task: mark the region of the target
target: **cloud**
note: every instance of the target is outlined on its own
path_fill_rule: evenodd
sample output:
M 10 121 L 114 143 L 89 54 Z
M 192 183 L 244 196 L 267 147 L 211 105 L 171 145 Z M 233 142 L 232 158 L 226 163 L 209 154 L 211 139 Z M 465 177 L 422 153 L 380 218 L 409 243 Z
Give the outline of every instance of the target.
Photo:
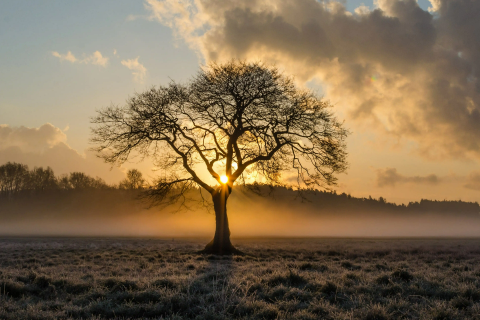
M 131 14 L 127 16 L 126 19 L 127 22 L 135 21 L 140 19 L 145 20 L 151 20 L 151 18 L 149 16 L 145 15 L 135 15 Z
M 135 82 L 143 83 L 144 79 L 146 75 L 147 69 L 138 61 L 139 57 L 138 57 L 134 59 L 123 60 L 122 59 L 121 64 L 125 66 L 132 71 L 133 78 Z
M 65 60 L 70 62 L 73 63 L 77 61 L 77 58 L 70 52 L 72 51 L 68 51 L 67 54 L 65 54 L 63 55 L 55 51 L 53 51 L 52 54 L 53 56 L 57 57 L 62 61 L 64 61 Z
M 428 9 L 429 11 L 434 13 L 440 10 L 441 5 L 442 1 L 443 0 L 430 0 L 431 5 L 432 7 Z
M 117 167 L 110 169 L 110 166 L 104 163 L 99 159 L 90 151 L 81 154 L 67 144 L 67 137 L 65 132 L 49 123 L 47 123 L 37 128 L 30 128 L 22 126 L 18 127 L 11 127 L 7 125 L 0 125 L 0 165 L 9 161 L 22 163 L 32 167 L 36 166 L 51 167 L 57 175 L 63 174 L 75 171 L 80 171 L 93 176 L 99 176 L 111 183 L 115 183 L 125 177 L 124 173 Z
M 234 58 L 257 60 L 273 63 L 295 76 L 298 81 L 303 83 L 319 78 L 325 91 L 325 96 L 346 113 L 349 125 L 357 130 L 374 131 L 378 139 L 385 139 L 393 145 L 414 145 L 416 154 L 429 159 L 450 159 L 480 158 L 480 37 L 480 1 L 448 0 L 431 0 L 435 16 L 421 9 L 415 0 L 376 0 L 376 9 L 370 10 L 362 6 L 352 15 L 341 3 L 310 0 L 253 0 L 245 1 L 223 0 L 167 1 L 147 0 L 145 5 L 155 20 L 170 27 L 207 61 L 222 61 Z
M 197 7 L 203 5 L 199 2 L 184 1 L 171 1 L 145 0 L 145 8 L 151 12 L 150 20 L 156 19 L 163 24 L 173 29 L 176 35 L 181 38 L 192 44 L 197 41 L 198 32 L 207 22 L 208 17 L 203 15 L 200 11 L 202 10 Z
M 370 10 L 369 7 L 362 4 L 363 5 L 361 5 L 354 10 L 354 12 L 358 15 L 366 15 L 370 14 Z
M 404 183 L 423 184 L 427 184 L 434 185 L 438 184 L 442 181 L 437 175 L 433 174 L 425 176 L 406 176 L 399 174 L 395 168 L 386 168 L 377 170 L 376 183 L 379 187 L 389 186 L 393 187 L 397 184 Z
M 80 60 L 75 57 L 69 50 L 66 54 L 61 54 L 53 50 L 52 55 L 60 59 L 60 61 L 64 61 L 64 60 L 68 61 L 72 63 L 78 63 L 89 64 L 98 65 L 104 67 L 106 67 L 109 61 L 109 58 L 102 55 L 100 51 L 96 51 L 92 54 L 88 56 L 84 55 L 84 59 Z
M 441 177 L 434 174 L 423 176 L 406 176 L 398 173 L 396 168 L 385 168 L 376 170 L 376 185 L 379 187 L 393 187 L 399 184 L 418 184 L 437 185 L 447 183 L 458 183 L 467 189 L 476 190 L 480 190 L 480 172 L 472 172 L 466 176 L 449 175 Z
M 83 60 L 82 61 L 83 63 L 90 64 L 99 65 L 103 67 L 106 67 L 107 63 L 108 63 L 109 59 L 108 57 L 103 57 L 101 53 L 99 51 L 95 51 L 92 55 L 87 57 Z
M 63 131 L 49 123 L 47 123 L 37 128 L 30 128 L 22 126 L 14 128 L 7 125 L 0 125 L 0 150 L 9 148 L 10 147 L 16 147 L 23 151 L 41 152 L 52 147 L 57 144 L 66 142 L 66 136 Z
M 479 190 L 480 192 L 480 172 L 473 172 L 468 175 L 466 184 L 464 186 L 465 188 L 473 190 Z

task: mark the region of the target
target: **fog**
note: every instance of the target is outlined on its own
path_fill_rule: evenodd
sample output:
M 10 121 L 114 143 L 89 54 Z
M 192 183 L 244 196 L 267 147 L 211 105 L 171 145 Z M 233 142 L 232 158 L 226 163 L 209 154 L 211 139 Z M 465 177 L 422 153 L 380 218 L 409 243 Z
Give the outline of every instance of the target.
M 354 206 L 337 206 L 316 195 L 308 195 L 302 200 L 294 191 L 284 190 L 276 191 L 269 195 L 266 191 L 263 196 L 237 189 L 230 197 L 227 208 L 232 238 L 239 237 L 475 237 L 480 236 L 480 213 L 476 212 L 415 212 L 396 209 L 393 204 L 378 204 L 356 205 L 351 201 L 361 201 L 361 199 L 349 198 L 345 202 L 352 202 Z M 96 191 L 92 192 L 80 192 L 58 195 L 48 195 L 24 197 L 16 199 L 2 199 L 0 203 L 0 236 L 87 236 L 182 237 L 213 237 L 215 225 L 214 214 L 198 203 L 194 203 L 189 209 L 176 210 L 179 207 L 149 208 L 147 202 L 139 200 L 135 193 L 115 190 Z M 342 196 L 332 195 L 341 202 Z

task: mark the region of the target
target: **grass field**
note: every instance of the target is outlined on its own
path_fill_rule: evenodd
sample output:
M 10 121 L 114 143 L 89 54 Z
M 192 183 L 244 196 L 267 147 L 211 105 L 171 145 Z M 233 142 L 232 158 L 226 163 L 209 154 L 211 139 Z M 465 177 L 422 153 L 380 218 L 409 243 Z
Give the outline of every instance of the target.
M 178 240 L 136 239 L 0 238 L 0 319 L 372 319 L 480 319 L 480 240 L 346 239 L 234 239 L 234 243 L 248 255 L 228 257 L 198 255 L 194 253 L 203 247 L 207 240 L 182 239 Z

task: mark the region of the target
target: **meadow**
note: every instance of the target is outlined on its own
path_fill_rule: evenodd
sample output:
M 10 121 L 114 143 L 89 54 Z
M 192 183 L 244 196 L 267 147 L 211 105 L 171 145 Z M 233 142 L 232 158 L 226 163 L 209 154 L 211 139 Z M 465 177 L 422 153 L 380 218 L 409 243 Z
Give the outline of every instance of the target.
M 207 239 L 79 238 L 12 238 L 0 238 L 0 319 L 268 319 L 476 319 L 480 319 L 480 239 L 474 239 L 243 239 L 233 239 L 234 244 L 246 254 L 242 256 L 224 256 L 202 255 L 195 253 L 205 245 Z

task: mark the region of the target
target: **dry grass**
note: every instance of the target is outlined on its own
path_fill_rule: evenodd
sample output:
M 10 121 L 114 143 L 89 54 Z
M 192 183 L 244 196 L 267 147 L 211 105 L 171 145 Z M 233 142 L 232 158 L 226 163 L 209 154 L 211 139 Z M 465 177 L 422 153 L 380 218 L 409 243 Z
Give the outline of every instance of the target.
M 202 248 L 206 240 L 90 239 L 27 239 L 0 239 L 0 319 L 371 319 L 480 319 L 480 240 L 390 240 L 320 239 L 234 240 L 235 244 L 250 255 L 229 257 L 199 255 L 194 252 Z

